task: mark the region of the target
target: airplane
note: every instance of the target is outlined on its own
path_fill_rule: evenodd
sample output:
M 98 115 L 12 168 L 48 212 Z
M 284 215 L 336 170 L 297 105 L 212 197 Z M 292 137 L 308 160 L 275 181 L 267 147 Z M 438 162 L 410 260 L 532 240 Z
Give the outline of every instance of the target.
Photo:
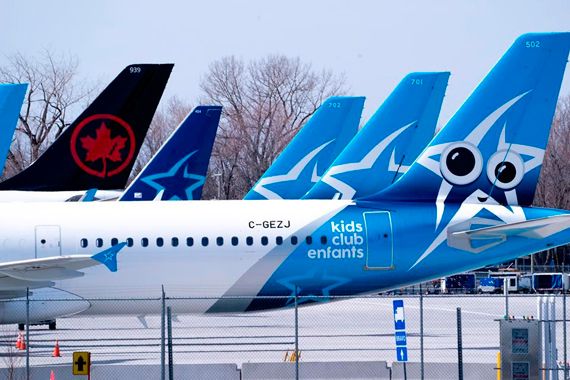
M 304 195 L 302 199 L 351 199 L 365 197 L 389 186 L 401 176 L 426 146 L 434 134 L 450 72 L 432 73 L 417 73 L 409 73 L 334 161 L 317 183 Z
M 127 188 L 119 197 L 118 201 L 169 200 L 200 200 L 212 150 L 222 110 L 222 106 L 198 106 L 186 117 Z
M 9 150 L 12 141 L 12 137 L 16 128 L 20 110 L 27 90 L 27 84 L 12 84 L 2 83 L 0 86 L 0 167 L 3 172 L 5 163 Z
M 160 313 L 160 302 L 134 303 L 119 308 L 109 298 L 160 297 L 163 285 L 168 297 L 198 297 L 172 302 L 176 313 L 244 312 L 293 306 L 297 295 L 301 302 L 329 301 L 333 297 L 375 293 L 505 261 L 570 242 L 570 211 L 530 207 L 535 190 L 570 46 L 570 33 L 532 33 L 519 37 L 444 128 L 435 137 L 399 181 L 377 194 L 357 200 L 292 200 L 168 202 L 0 203 L 0 249 L 5 266 L 11 261 L 28 260 L 28 267 L 18 267 L 17 275 L 31 288 L 34 271 L 49 270 L 49 265 L 35 266 L 33 261 L 74 254 L 86 256 L 121 245 L 117 272 L 113 274 L 100 265 L 86 268 L 82 278 L 58 279 L 55 270 L 50 280 L 55 286 L 33 290 L 32 300 L 47 296 L 67 299 L 65 314 L 56 307 L 44 308 L 42 302 L 31 302 L 31 320 L 51 319 L 70 314 L 90 315 L 118 313 L 138 315 Z M 0 303 L 1 323 L 21 322 L 25 316 L 21 301 Z M 15 273 L 0 269 L 0 289 Z
M 244 200 L 275 199 L 299 199 L 309 190 L 356 134 L 364 103 L 365 97 L 343 97 L 337 96 L 326 99 L 304 126 L 294 137 L 252 188 L 245 196 Z
M 173 64 L 134 64 L 126 67 L 91 104 L 46 150 L 39 158 L 23 171 L 0 183 L 0 201 L 56 201 L 75 200 L 83 196 L 86 190 L 93 188 L 99 189 L 97 195 L 102 198 L 116 196 L 116 192 L 105 194 L 106 190 L 124 189 L 131 171 L 173 67 Z

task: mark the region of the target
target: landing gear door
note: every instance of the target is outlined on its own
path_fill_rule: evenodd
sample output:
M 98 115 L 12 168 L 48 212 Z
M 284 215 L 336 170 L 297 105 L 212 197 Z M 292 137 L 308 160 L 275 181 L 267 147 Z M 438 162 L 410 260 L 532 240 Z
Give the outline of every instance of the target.
M 61 237 L 60 226 L 54 225 L 40 225 L 35 227 L 35 242 L 36 258 L 41 258 L 61 255 Z
M 366 235 L 367 248 L 365 270 L 394 270 L 392 230 L 392 226 L 390 213 L 386 211 L 363 212 Z

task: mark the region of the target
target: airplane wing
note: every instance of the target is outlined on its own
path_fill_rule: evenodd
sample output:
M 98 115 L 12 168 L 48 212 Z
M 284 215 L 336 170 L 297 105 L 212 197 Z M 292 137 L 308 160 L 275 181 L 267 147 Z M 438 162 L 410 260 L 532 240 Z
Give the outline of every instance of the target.
M 110 248 L 91 256 L 85 255 L 56 256 L 43 258 L 23 260 L 8 262 L 0 262 L 0 288 L 2 291 L 7 290 L 15 290 L 28 287 L 35 288 L 48 286 L 52 286 L 54 281 L 80 277 L 85 274 L 79 270 L 92 266 L 102 264 L 106 266 L 110 271 L 117 272 L 117 253 L 126 245 L 125 241 Z
M 476 253 L 481 252 L 505 241 L 509 237 L 519 236 L 534 239 L 540 239 L 548 237 L 564 230 L 570 227 L 570 215 L 558 215 L 554 216 L 512 223 L 458 231 L 450 229 L 448 232 L 448 246 Z

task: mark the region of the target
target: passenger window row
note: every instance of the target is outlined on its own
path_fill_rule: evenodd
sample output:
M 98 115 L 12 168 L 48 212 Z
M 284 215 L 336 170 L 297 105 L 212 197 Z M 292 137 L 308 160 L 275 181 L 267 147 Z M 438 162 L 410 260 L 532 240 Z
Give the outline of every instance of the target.
M 166 243 L 164 237 L 157 237 L 154 242 L 156 247 L 163 247 Z M 150 239 L 146 237 L 140 238 L 140 247 L 149 247 L 150 243 Z M 245 239 L 245 246 L 254 246 L 254 237 L 248 235 Z M 180 242 L 178 237 L 172 237 L 169 242 L 170 246 L 175 247 L 179 246 Z M 229 243 L 232 246 L 239 246 L 239 239 L 236 235 L 229 239 Z M 191 247 L 195 245 L 194 237 L 186 237 L 185 242 L 187 247 Z M 226 243 L 224 237 L 218 236 L 215 240 L 215 244 L 218 246 L 222 246 Z M 104 239 L 100 238 L 96 238 L 94 242 L 95 247 L 100 248 L 104 246 Z M 208 246 L 211 240 L 207 237 L 202 237 L 200 240 L 200 245 L 204 247 Z M 259 239 L 259 243 L 263 246 L 269 245 L 269 237 L 263 236 Z M 89 240 L 83 237 L 80 241 L 80 246 L 86 249 L 89 245 Z M 290 244 L 295 245 L 299 244 L 299 240 L 297 236 L 291 236 L 289 239 Z M 275 239 L 275 245 L 282 245 L 285 239 L 281 236 L 276 236 Z M 306 236 L 304 240 L 307 245 L 310 245 L 314 242 L 312 236 Z M 126 241 L 128 247 L 134 246 L 135 242 L 133 238 L 127 238 Z M 327 244 L 328 240 L 326 236 L 320 236 L 320 243 L 323 245 Z M 113 238 L 110 240 L 111 246 L 117 245 L 119 242 L 119 238 Z

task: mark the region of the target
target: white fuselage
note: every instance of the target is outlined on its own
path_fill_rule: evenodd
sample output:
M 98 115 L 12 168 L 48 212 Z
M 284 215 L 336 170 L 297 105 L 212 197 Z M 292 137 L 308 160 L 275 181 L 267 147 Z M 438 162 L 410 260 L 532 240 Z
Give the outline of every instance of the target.
M 0 191 L 0 202 L 57 202 L 76 201 L 80 198 L 85 195 L 86 191 L 85 190 L 63 191 L 30 191 L 8 190 Z M 95 195 L 97 200 L 109 200 L 118 198 L 122 193 L 122 191 L 116 190 L 98 190 Z
M 44 256 L 82 254 L 91 255 L 110 247 L 113 242 L 132 241 L 132 246 L 125 247 L 118 255 L 118 272 L 112 273 L 101 265 L 86 269 L 84 277 L 56 282 L 56 287 L 84 298 L 121 298 L 160 297 L 162 284 L 169 297 L 220 297 L 263 256 L 276 247 L 278 237 L 283 238 L 283 245 L 291 243 L 286 239 L 312 223 L 318 226 L 351 203 L 343 201 L 305 201 L 211 201 L 189 202 L 133 202 L 45 203 L 5 203 L 0 205 L 0 209 L 4 216 L 0 222 L 0 248 L 3 261 L 19 260 Z M 95 302 L 86 313 L 130 313 L 115 306 L 109 310 Z M 195 304 L 180 312 L 203 312 L 214 303 L 214 299 Z M 135 310 L 135 314 L 145 314 L 144 310 Z

